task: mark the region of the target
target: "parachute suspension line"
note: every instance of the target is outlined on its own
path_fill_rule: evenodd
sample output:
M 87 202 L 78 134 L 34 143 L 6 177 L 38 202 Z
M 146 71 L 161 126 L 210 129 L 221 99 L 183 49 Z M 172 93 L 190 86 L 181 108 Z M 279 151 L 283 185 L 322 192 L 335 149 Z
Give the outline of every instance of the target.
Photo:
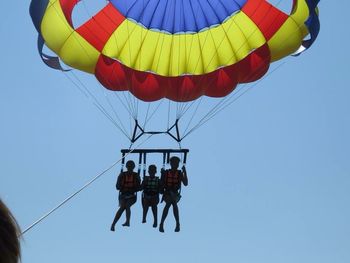
M 199 121 L 195 126 L 196 126 L 203 121 L 203 119 L 207 118 L 209 116 L 214 112 L 223 104 L 231 98 L 229 97 L 233 97 L 235 96 L 242 90 L 241 86 L 237 89 L 239 90 L 230 94 L 230 95 L 223 98 L 207 112 Z M 243 84 L 242 86 L 244 86 Z
M 142 153 L 139 153 L 138 169 L 138 175 L 140 175 L 142 166 Z
M 138 104 L 139 100 L 133 95 L 132 97 L 130 93 L 134 94 L 134 89 L 130 82 L 127 82 L 129 87 L 128 90 L 129 90 L 128 94 L 129 98 L 131 98 L 133 110 L 134 112 L 134 119 L 136 120 L 138 117 Z M 130 41 L 128 41 L 129 59 L 129 65 L 131 65 L 132 58 L 131 45 Z M 128 36 L 132 35 L 130 33 L 129 23 L 125 23 L 127 24 L 127 28 Z M 144 14 L 144 7 L 142 11 L 142 17 Z M 140 48 L 139 53 L 140 51 L 143 48 Z M 142 40 L 142 36 L 141 34 L 141 38 Z M 140 61 L 141 63 L 141 58 Z
M 122 102 L 122 104 L 127 112 L 130 114 L 128 115 L 132 115 L 131 110 L 128 104 L 123 101 L 120 97 L 118 93 L 119 92 L 113 92 L 114 96 L 114 97 L 118 99 L 121 104 Z M 104 87 L 101 85 L 100 83 L 101 87 Z M 126 92 L 122 92 L 123 94 Z
M 204 118 L 207 118 L 207 115 L 211 115 L 212 113 L 212 111 L 214 111 L 218 108 L 220 108 L 222 104 L 226 103 L 229 99 L 233 99 L 231 97 L 236 95 L 237 93 L 238 92 L 234 92 L 229 96 L 224 98 L 218 102 L 218 104 L 201 119 L 198 124 L 197 124 L 193 127 L 201 126 Z M 237 51 L 241 50 L 243 48 L 244 44 L 248 42 L 248 41 L 253 35 L 257 30 L 256 28 L 246 39 L 246 41 L 239 47 Z M 206 70 L 210 65 L 215 56 L 215 53 L 213 53 L 213 55 L 207 64 L 204 71 L 206 71 Z M 229 26 L 230 29 L 235 21 L 233 20 L 232 20 Z M 218 47 L 217 48 L 221 46 L 221 44 L 225 38 L 225 36 L 224 36 L 221 41 Z M 273 25 L 277 18 L 275 18 L 271 24 L 271 26 Z M 282 0 L 281 0 L 277 3 L 277 7 L 280 4 Z M 201 76 L 200 82 L 202 82 L 204 78 L 202 77 Z M 206 42 L 208 35 L 207 33 L 205 40 Z M 225 29 L 225 35 L 227 35 L 227 31 Z M 228 60 L 229 61 L 232 59 L 234 55 Z M 187 136 L 185 131 L 184 139 L 186 135 Z M 198 61 L 199 63 L 200 58 L 199 56 Z M 217 114 L 215 113 L 213 116 L 214 116 Z M 269 7 L 272 8 L 272 7 L 273 6 Z
M 167 127 L 166 127 L 168 131 L 170 124 L 169 125 L 170 120 L 170 110 L 171 102 L 172 101 L 168 100 L 168 105 L 167 120 Z
M 180 119 L 183 114 L 184 108 L 186 107 L 187 103 L 183 103 L 183 101 L 180 105 L 180 111 L 179 109 L 178 119 Z
M 160 106 L 164 103 L 164 99 L 162 99 L 158 104 L 151 114 L 148 118 L 145 123 L 145 127 L 147 124 L 152 118 L 158 110 Z
M 77 76 L 72 71 L 71 74 L 73 75 L 77 82 L 74 81 L 67 73 L 63 72 L 64 76 L 69 80 L 70 80 L 73 85 L 88 99 L 89 99 L 96 108 L 118 129 L 130 140 L 130 138 L 128 135 L 119 125 L 110 115 L 97 99 Z
M 129 107 L 132 108 L 133 116 L 134 120 L 136 120 L 138 115 L 139 100 L 138 100 L 133 96 L 131 96 L 132 90 L 133 92 L 133 87 L 129 87 L 130 92 L 129 90 L 128 94 L 130 103 L 129 102 Z M 183 103 L 179 104 L 177 104 L 177 120 L 179 120 L 184 113 L 186 113 L 189 108 L 193 105 L 192 103 L 187 108 L 187 104 Z M 215 56 L 215 55 L 217 51 L 215 50 L 214 54 L 205 68 L 206 69 L 210 66 L 211 62 Z M 195 68 L 197 68 L 199 64 L 199 60 L 203 57 L 199 55 L 197 63 Z M 130 135 L 132 132 L 132 122 L 130 117 Z M 188 98 L 188 92 L 189 91 L 185 90 L 184 98 Z M 131 60 L 130 43 L 129 44 L 129 58 L 131 62 Z M 209 35 L 207 31 L 204 44 L 209 36 Z M 188 65 L 190 58 L 191 52 L 188 53 L 190 54 L 188 58 L 187 65 Z M 111 117 L 106 111 L 104 108 L 103 111 L 100 108 L 100 111 L 105 112 L 107 114 Z M 129 24 L 127 27 L 128 33 L 130 36 Z M 226 38 L 224 36 L 219 46 L 220 46 L 223 41 Z M 192 122 L 193 118 L 193 116 L 192 116 L 189 124 Z M 232 21 L 229 27 L 231 27 L 234 21 Z M 140 50 L 140 56 L 142 56 L 142 50 Z M 193 43 L 192 41 L 190 48 L 192 49 L 192 45 Z M 200 12 L 197 8 L 196 13 Z M 145 123 L 144 127 L 145 126 L 147 122 L 147 117 Z M 247 42 L 248 40 L 251 36 L 249 36 L 246 41 Z M 242 45 L 239 49 L 239 50 L 243 47 L 243 43 Z M 143 10 L 142 17 L 144 14 L 144 8 Z M 86 8 L 86 4 L 84 1 L 84 5 Z M 210 36 L 213 37 L 211 33 L 210 31 Z M 196 112 L 197 110 L 199 105 L 197 105 Z M 165 19 L 167 20 L 170 18 L 168 17 Z M 281 0 L 277 3 L 280 4 Z M 81 44 L 78 39 L 79 44 L 82 45 Z M 189 126 L 186 128 L 186 132 Z M 159 64 L 159 59 L 158 61 L 158 66 Z M 253 33 L 250 35 L 253 35 L 254 31 Z M 164 43 L 164 39 L 163 37 L 163 41 Z M 85 53 L 89 54 L 85 51 Z M 226 29 L 225 32 L 226 34 Z M 142 39 L 142 34 L 141 37 Z
M 121 168 L 121 172 L 120 172 L 121 174 L 124 170 L 125 162 L 125 157 L 126 153 L 123 152 L 122 155 Z
M 166 163 L 166 155 L 167 155 L 164 151 L 163 153 L 163 161 L 162 168 L 165 169 Z
M 70 72 L 68 71 L 61 71 L 66 78 L 82 93 L 85 97 L 86 99 L 90 100 L 90 102 L 94 104 L 95 103 L 91 98 L 86 90 L 85 90 L 75 82 L 72 78 L 72 77 L 69 76 L 67 72 Z
M 129 91 L 125 91 L 125 92 L 122 92 L 122 94 L 124 98 L 129 109 L 130 115 L 130 117 L 131 115 L 134 120 L 135 118 L 134 112 L 132 108 L 132 104 L 131 100 L 130 93 Z M 126 92 L 128 95 L 129 96 L 126 96 Z
M 186 155 L 187 157 L 187 152 L 182 152 L 183 154 L 180 153 L 180 160 L 183 164 L 184 166 L 185 164 L 185 162 L 183 161 L 185 157 Z M 182 149 L 181 141 L 178 142 L 179 150 L 183 150 Z
M 119 122 L 121 127 L 126 134 L 127 134 L 127 131 L 124 125 L 116 111 L 115 108 L 111 102 L 109 97 L 107 95 L 105 91 L 104 93 L 105 97 L 108 104 L 112 110 L 116 118 Z
M 191 102 L 186 104 L 184 107 L 184 108 L 179 117 L 182 118 L 191 107 L 196 103 L 198 103 L 198 100 L 193 100 L 195 101 L 191 101 Z
M 228 100 L 225 100 L 226 99 L 225 97 L 223 101 L 220 106 L 219 109 L 215 109 L 214 112 L 210 112 L 204 117 L 207 118 L 207 119 L 203 120 L 203 119 L 193 128 L 194 130 L 198 128 L 208 121 L 218 113 L 220 112 L 229 106 L 246 93 L 254 87 L 256 86 L 263 80 L 272 74 L 278 69 L 283 66 L 286 62 L 280 63 L 277 67 L 267 74 L 262 78 L 258 81 L 254 83 L 251 87 L 248 87 L 248 90 L 245 91 L 241 94 L 237 96 L 239 97 L 234 98 L 235 95 L 237 95 L 237 92 L 230 95 Z M 188 136 L 189 134 L 193 132 L 193 130 L 191 130 L 191 131 L 186 134 L 185 134 L 183 138 Z M 282 49 L 283 45 L 279 48 Z M 287 39 L 291 37 L 291 35 L 287 38 Z M 210 115 L 208 119 L 207 115 Z M 295 33 L 297 30 L 296 28 Z M 254 73 L 253 71 L 252 75 Z M 242 87 L 241 91 L 243 89 Z M 222 105 L 224 103 L 223 107 Z M 279 3 L 281 2 L 280 0 Z
M 201 97 L 190 119 L 190 120 L 187 125 L 186 128 L 183 133 L 186 134 L 186 133 L 190 126 L 193 120 L 193 119 L 195 116 L 198 110 L 198 109 L 202 102 L 203 98 L 204 97 Z
M 225 108 L 228 107 L 224 104 L 227 103 L 230 105 L 239 98 L 247 92 L 248 91 L 245 91 L 235 99 L 234 97 L 241 91 L 246 84 L 236 92 L 233 92 L 231 95 L 220 100 L 217 105 L 214 106 L 193 128 L 186 134 L 186 131 L 183 138 L 187 137 L 188 135 L 208 121 L 212 118 L 219 112 L 221 111 L 221 108 Z M 257 29 L 251 33 L 243 44 L 239 47 L 238 51 L 243 47 L 246 42 L 250 39 Z M 210 64 L 215 55 L 216 54 L 214 54 L 211 59 L 207 66 L 207 68 Z M 275 18 L 271 25 L 275 22 L 277 18 Z M 257 85 L 262 79 L 257 83 L 253 86 L 253 87 Z M 277 5 L 281 3 L 281 0 L 280 0 Z M 232 23 L 231 23 L 229 27 L 231 27 Z M 232 59 L 232 58 L 233 57 L 229 58 Z M 223 39 L 221 42 L 222 43 Z
M 129 119 L 130 129 L 130 134 L 132 134 L 133 130 L 132 131 L 133 120 L 136 121 L 131 117 L 133 116 L 129 115 Z
M 226 97 L 222 99 L 214 106 L 199 120 L 197 124 L 192 127 L 186 134 L 186 131 L 183 138 L 187 137 L 189 135 L 201 126 L 212 118 L 218 113 L 218 109 L 224 105 L 225 105 L 225 103 L 239 94 L 239 92 L 244 88 L 242 88 L 235 92 L 228 97 Z M 235 99 L 233 100 L 235 101 L 246 92 L 240 95 Z
M 179 108 L 177 108 L 176 117 L 176 124 L 180 120 L 181 116 L 182 105 L 185 103 L 180 103 Z M 182 11 L 180 14 L 180 21 L 184 21 L 184 15 Z M 178 54 L 180 54 L 182 53 L 180 49 L 181 47 L 181 45 L 178 45 Z M 180 56 L 178 56 L 178 64 L 179 66 L 180 64 Z M 180 74 L 180 67 L 178 66 L 178 77 Z M 187 32 L 185 32 L 185 35 L 184 40 L 186 41 L 187 37 L 186 36 Z M 187 50 L 185 48 L 185 54 L 187 54 Z M 178 125 L 176 125 L 176 127 L 178 131 Z M 186 42 L 185 43 L 184 47 L 186 48 Z M 183 5 L 181 10 L 181 8 L 180 6 L 181 11 L 182 10 L 183 10 Z M 177 131 L 177 133 L 179 137 L 179 132 Z M 191 8 L 192 8 L 191 2 L 190 4 Z M 182 1 L 179 3 L 183 3 Z
M 140 34 L 141 42 L 140 40 L 141 46 L 139 50 L 137 51 L 140 53 L 135 55 L 138 57 L 139 57 L 139 68 L 141 68 L 143 50 L 143 44 L 142 46 L 143 41 L 146 37 L 149 31 L 146 31 L 146 33 L 144 37 L 143 34 L 143 29 L 142 31 L 141 29 Z M 136 111 L 134 117 L 134 119 L 138 119 L 139 104 L 140 100 L 134 96 L 133 97 L 134 104 Z M 146 8 L 145 7 L 145 1 L 143 0 L 142 3 L 142 7 L 141 20 L 142 20 L 145 15 Z M 131 64 L 131 48 L 129 44 L 129 58 Z M 129 24 L 127 24 L 128 36 L 130 36 Z M 145 118 L 144 128 L 146 126 L 147 122 L 147 118 Z M 133 88 L 134 87 L 130 86 L 131 89 L 130 89 L 133 94 Z M 147 6 L 149 3 L 150 2 L 147 2 Z
M 179 110 L 180 102 L 175 102 L 176 104 L 176 119 L 180 118 L 179 117 Z
M 87 188 L 113 168 L 130 154 L 137 150 L 142 145 L 150 139 L 153 135 L 149 135 L 149 137 L 144 140 L 144 141 L 140 143 L 134 148 L 129 151 L 123 155 L 123 157 L 112 163 L 109 167 L 105 169 L 89 181 L 87 182 L 80 188 L 61 202 L 56 206 L 33 223 L 23 231 L 20 235 L 20 237 L 24 235 L 34 227 L 40 223 L 45 219 L 64 205 L 76 196 L 81 192 Z
M 74 73 L 73 71 L 72 74 L 77 81 L 82 85 L 89 95 L 91 97 L 94 99 L 94 103 L 97 108 L 117 127 L 128 139 L 130 139 L 129 137 L 123 130 L 113 119 L 110 115 L 97 99 Z M 75 40 L 79 45 L 81 47 L 85 54 L 88 59 L 92 60 L 92 59 L 89 54 L 81 43 L 78 37 L 74 34 L 73 35 L 73 36 Z M 61 17 L 59 12 L 55 6 L 53 6 L 53 7 L 55 11 L 63 22 L 65 22 L 63 18 Z M 74 85 L 76 86 L 77 85 L 73 82 Z
M 123 131 L 123 129 L 113 118 L 106 109 L 99 101 L 96 97 L 87 87 L 74 72 L 71 72 L 74 77 L 80 84 L 85 90 L 88 93 L 89 97 L 93 99 L 93 103 L 101 112 L 101 113 L 105 115 L 107 119 L 108 119 L 126 136 L 129 140 L 130 138 L 130 137 L 125 130 L 125 128 Z
M 239 91 L 232 94 L 225 100 L 223 100 L 219 103 L 202 118 L 197 125 L 192 128 L 187 134 L 185 134 L 183 138 L 188 136 L 189 135 L 194 131 L 200 127 L 211 119 L 220 112 L 225 109 L 232 104 L 249 91 L 253 88 L 257 86 L 262 81 L 266 78 L 272 74 L 278 69 L 283 66 L 286 62 L 282 63 L 273 70 L 270 72 L 257 82 L 256 82 L 245 90 L 240 94 L 238 93 L 244 89 L 242 87 Z M 220 104 L 219 108 L 217 106 Z
M 137 116 L 135 114 L 134 106 L 131 94 L 130 93 L 131 91 L 130 84 L 127 80 L 127 84 L 128 88 L 127 91 L 123 92 L 122 93 L 123 98 L 124 96 L 125 103 L 122 104 L 126 104 L 128 108 L 129 115 L 135 120 Z M 118 49 L 119 49 L 117 40 L 115 34 L 112 34 L 113 37 Z M 132 133 L 132 122 L 130 117 L 130 133 Z M 131 62 L 130 44 L 129 45 L 129 59 Z M 112 22 L 113 20 L 113 18 L 108 15 L 107 16 Z M 127 27 L 128 33 L 129 35 L 129 27 L 127 23 Z M 120 97 L 118 95 L 119 100 L 121 101 Z M 127 94 L 127 95 L 125 94 L 126 92 Z M 115 93 L 116 95 L 116 92 Z
M 134 121 L 138 116 L 139 104 L 139 100 L 137 99 L 133 96 L 131 96 L 130 92 L 133 93 L 133 87 L 129 86 L 129 90 L 128 95 L 129 99 L 129 103 L 128 103 L 131 110 Z M 84 5 L 87 12 L 89 16 L 93 18 L 89 12 L 85 2 L 83 2 Z M 131 50 L 130 42 L 128 46 L 129 50 L 129 59 L 131 62 L 131 54 L 130 50 Z M 128 35 L 130 35 L 130 32 L 129 25 L 127 25 Z M 89 54 L 85 51 L 86 55 L 89 56 Z M 78 39 L 79 44 L 84 48 L 79 41 Z M 131 123 L 130 121 L 130 125 L 131 127 Z M 108 3 L 108 1 L 105 2 Z M 130 86 L 130 83 L 129 84 Z
M 150 104 L 151 105 L 149 102 L 147 106 L 147 110 L 144 120 L 143 129 L 147 128 L 146 127 L 146 124 L 149 112 L 150 108 Z
M 180 119 L 181 114 L 183 106 L 185 103 L 183 102 L 177 102 L 178 104 L 178 108 L 176 116 L 176 119 Z
M 130 136 L 131 138 L 132 130 L 132 114 L 130 109 L 129 104 L 128 104 L 123 101 L 118 93 L 119 92 L 113 92 L 114 97 L 118 99 L 118 100 L 124 107 L 124 109 L 128 112 L 129 118 L 128 116 L 129 122 L 129 126 Z M 122 92 L 122 93 L 124 96 L 125 99 L 126 97 L 124 93 L 126 92 Z
M 177 103 L 176 115 L 176 119 L 178 120 L 186 113 L 188 109 L 192 107 L 192 106 L 195 102 L 191 103 L 188 107 L 186 103 Z M 188 67 L 190 60 L 192 52 L 191 52 L 193 45 L 193 38 L 190 45 L 190 50 L 188 53 L 189 55 L 186 63 Z M 200 61 L 201 61 L 202 57 L 200 54 L 199 56 L 194 70 L 196 70 L 198 66 Z M 208 30 L 207 30 L 203 44 L 204 46 L 207 41 L 209 34 Z M 184 95 L 185 100 L 187 100 L 189 95 L 189 91 L 187 90 Z M 191 4 L 192 12 L 195 13 L 197 17 L 200 7 L 195 12 L 193 9 Z M 216 3 L 216 7 L 218 5 L 219 1 Z M 191 122 L 194 116 L 193 115 L 191 119 L 190 123 Z M 203 79 L 202 77 L 201 80 Z
M 143 153 L 143 179 L 146 175 L 146 171 L 147 163 L 147 153 L 145 153 L 147 152 Z
M 228 28 L 226 31 L 224 28 L 225 34 L 222 38 L 220 42 L 208 63 L 206 65 L 203 71 L 205 72 L 208 68 L 215 57 L 218 48 L 220 47 L 224 40 L 227 35 L 227 31 L 233 26 L 233 24 L 237 25 L 234 20 L 233 18 L 228 27 Z M 240 51 L 248 41 L 251 37 L 258 29 L 255 29 L 242 44 L 237 50 L 236 52 Z M 205 44 L 207 40 L 209 34 L 209 30 L 207 30 L 207 31 L 204 43 Z M 201 57 L 199 57 L 195 68 L 196 70 L 198 66 L 201 58 Z M 200 80 L 200 83 L 204 80 L 203 75 Z M 236 55 L 234 54 L 228 61 L 229 61 Z M 212 37 L 213 39 L 213 37 L 210 31 L 211 38 Z M 282 0 L 281 0 L 277 3 L 279 4 Z M 274 18 L 276 19 L 272 22 L 276 21 L 277 18 Z M 216 5 L 217 6 L 219 2 L 219 0 Z M 257 7 L 255 11 L 259 8 Z M 242 29 L 241 31 L 243 32 Z M 272 8 L 271 6 L 270 8 Z M 214 8 L 213 10 L 215 10 Z
M 265 77 L 263 78 L 259 81 L 255 83 L 247 89 L 235 99 L 230 101 L 225 105 L 215 113 L 215 115 L 225 109 L 238 99 L 253 88 L 257 86 L 259 83 L 265 79 Z M 282 62 L 284 63 L 279 64 L 275 69 L 270 72 L 271 73 L 265 76 L 268 77 L 268 76 L 276 71 L 283 66 L 286 62 Z
M 115 100 L 119 100 L 117 102 L 117 104 L 120 104 L 120 102 L 127 113 L 128 113 L 129 117 L 129 137 L 128 139 L 130 140 L 132 132 L 132 118 L 133 120 L 135 119 L 133 111 L 131 107 L 130 99 L 129 101 L 128 98 L 125 94 L 126 93 L 125 91 L 121 92 L 122 96 L 116 91 L 109 91 L 115 96 L 113 96 Z M 107 101 L 111 108 L 115 108 L 110 104 L 115 104 L 111 102 L 111 96 L 108 96 L 108 95 L 105 90 L 101 83 L 99 83 L 102 91 L 103 89 L 104 91 L 104 93 L 106 101 Z M 116 116 L 120 121 L 120 123 L 123 123 L 119 116 L 117 111 L 113 111 Z M 122 98 L 123 96 L 124 100 Z M 124 124 L 123 127 L 125 127 Z
M 140 100 L 138 99 L 136 99 L 136 118 L 138 118 L 139 106 L 139 104 Z
M 258 30 L 258 28 L 255 28 L 246 39 L 236 51 L 236 52 L 240 51 L 249 40 Z M 234 23 L 236 27 L 238 27 L 241 32 L 243 32 L 245 31 L 241 29 L 235 21 L 233 18 L 228 29 L 230 29 Z M 212 61 L 215 57 L 215 52 L 209 61 L 204 71 L 206 71 L 210 65 Z M 233 53 L 233 55 L 229 58 L 225 64 L 226 64 L 233 59 L 232 58 L 235 56 L 235 53 Z M 278 17 L 276 17 L 272 22 L 270 26 L 268 27 L 270 27 L 276 22 Z M 220 47 L 223 42 L 225 38 L 226 37 L 223 37 L 218 47 Z M 283 0 L 279 0 L 277 4 L 276 3 L 276 8 L 282 1 Z M 271 5 L 266 13 L 268 13 L 273 7 L 272 5 Z M 254 13 L 258 10 L 259 6 L 257 6 L 253 13 Z M 225 35 L 225 36 L 227 35 L 227 31 L 225 30 L 224 29 Z
M 187 133 L 183 136 L 183 139 L 189 135 L 196 130 L 215 116 L 220 112 L 225 109 L 229 106 L 231 105 L 241 97 L 258 85 L 262 81 L 284 65 L 287 62 L 284 62 L 279 65 L 273 70 L 268 74 L 266 75 L 261 79 L 257 82 L 256 82 L 251 86 L 244 90 L 242 93 L 235 97 L 234 96 L 230 96 L 229 100 L 226 101 L 226 104 L 220 106 L 222 107 L 216 109 L 208 115 L 208 114 L 200 120 L 200 122 L 195 126 Z M 234 94 L 237 95 L 237 93 Z

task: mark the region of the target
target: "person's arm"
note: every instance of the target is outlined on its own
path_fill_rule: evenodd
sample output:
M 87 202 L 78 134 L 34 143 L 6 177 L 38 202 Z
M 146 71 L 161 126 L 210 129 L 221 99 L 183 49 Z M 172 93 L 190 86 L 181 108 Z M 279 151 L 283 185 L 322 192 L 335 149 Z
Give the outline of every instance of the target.
M 117 179 L 116 188 L 117 190 L 121 190 L 122 175 L 122 173 L 120 173 Z
M 144 177 L 141 184 L 140 189 L 143 190 L 145 189 L 146 179 L 147 181 L 146 177 Z
M 161 176 L 159 184 L 159 190 L 162 195 L 164 192 L 165 178 L 166 172 L 164 168 L 162 168 L 161 171 Z
M 187 171 L 184 165 L 182 168 L 182 182 L 185 187 L 186 185 L 187 187 L 188 183 Z
M 142 190 L 141 183 L 141 181 L 139 173 L 136 175 L 136 191 L 138 191 Z

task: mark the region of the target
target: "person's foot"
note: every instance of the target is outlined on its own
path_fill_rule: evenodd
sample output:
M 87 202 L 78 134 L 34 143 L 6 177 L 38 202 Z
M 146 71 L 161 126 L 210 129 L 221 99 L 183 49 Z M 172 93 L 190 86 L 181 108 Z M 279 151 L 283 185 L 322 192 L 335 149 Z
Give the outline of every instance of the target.
M 115 226 L 111 226 L 110 230 L 113 232 L 115 231 Z
M 146 223 L 146 219 L 144 219 L 143 218 L 142 223 Z
M 157 224 L 158 226 L 157 222 L 154 222 L 153 224 L 153 228 L 157 228 Z
M 176 225 L 175 232 L 180 232 L 180 225 L 178 222 Z
M 163 224 L 160 224 L 159 228 L 159 232 L 160 232 L 164 233 L 164 229 Z
M 130 225 L 130 223 L 128 222 L 124 222 L 126 223 L 122 224 L 122 226 L 127 227 L 131 226 Z

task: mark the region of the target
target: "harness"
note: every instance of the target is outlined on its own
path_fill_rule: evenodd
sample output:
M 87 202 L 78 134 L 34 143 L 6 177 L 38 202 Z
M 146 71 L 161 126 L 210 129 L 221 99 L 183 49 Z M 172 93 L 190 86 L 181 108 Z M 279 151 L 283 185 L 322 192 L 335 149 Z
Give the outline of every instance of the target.
M 134 173 L 128 174 L 130 173 L 124 173 L 122 177 L 121 188 L 123 191 L 124 192 L 134 191 L 136 186 L 136 180 L 135 175 Z
M 176 189 L 176 190 L 180 189 L 181 185 L 180 173 L 177 169 L 175 172 L 170 171 L 172 170 L 168 170 L 166 171 L 165 180 L 165 188 L 170 190 Z
M 152 178 L 150 177 L 145 177 L 145 183 L 144 192 L 147 193 L 158 193 L 159 191 L 159 178 L 157 177 Z

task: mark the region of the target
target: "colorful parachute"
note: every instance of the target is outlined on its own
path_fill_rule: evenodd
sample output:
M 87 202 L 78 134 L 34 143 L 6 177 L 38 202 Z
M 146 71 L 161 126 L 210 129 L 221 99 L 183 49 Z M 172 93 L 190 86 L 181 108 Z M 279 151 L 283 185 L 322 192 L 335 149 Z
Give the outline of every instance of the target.
M 118 91 L 129 91 L 142 101 L 154 101 L 164 98 L 180 102 L 192 101 L 203 95 L 213 97 L 224 97 L 233 91 L 238 84 L 256 81 L 267 72 L 270 63 L 297 52 L 301 48 L 308 49 L 319 34 L 319 25 L 317 5 L 320 0 L 294 0 L 291 14 L 287 15 L 266 0 L 113 0 L 106 2 L 106 6 L 85 23 L 75 29 L 72 20 L 72 13 L 79 0 L 32 0 L 30 8 L 31 17 L 39 34 L 38 46 L 42 58 L 47 65 L 57 69 L 64 70 L 60 63 L 59 59 L 73 68 L 93 74 L 108 89 Z M 58 58 L 44 54 L 42 50 L 44 45 L 57 54 Z

